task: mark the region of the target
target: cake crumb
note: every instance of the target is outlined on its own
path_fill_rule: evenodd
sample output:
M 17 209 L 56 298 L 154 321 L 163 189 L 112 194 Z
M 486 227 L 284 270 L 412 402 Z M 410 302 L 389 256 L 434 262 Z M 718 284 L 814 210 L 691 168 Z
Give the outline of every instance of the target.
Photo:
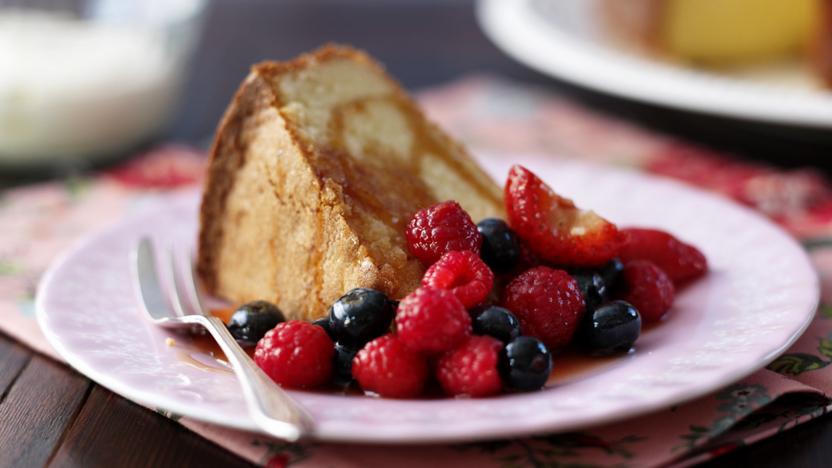
M 167 339 L 166 337 L 165 344 L 169 347 L 173 347 L 176 345 L 176 341 L 173 338 L 169 337 Z

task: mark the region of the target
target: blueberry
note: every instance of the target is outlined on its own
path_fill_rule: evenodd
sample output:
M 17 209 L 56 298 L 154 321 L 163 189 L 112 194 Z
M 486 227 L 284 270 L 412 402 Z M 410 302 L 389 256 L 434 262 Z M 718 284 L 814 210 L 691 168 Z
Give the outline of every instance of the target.
M 380 336 L 388 331 L 395 313 L 395 303 L 388 299 L 386 295 L 376 290 L 365 288 L 357 288 L 350 291 L 335 302 L 329 309 L 329 323 L 331 334 L 337 341 L 349 346 L 359 347 L 371 340 Z
M 571 274 L 578 284 L 583 296 L 586 310 L 589 311 L 593 310 L 602 304 L 606 297 L 607 290 L 601 274 L 593 271 L 584 270 Z
M 486 306 L 478 311 L 473 322 L 473 332 L 478 335 L 486 335 L 491 336 L 505 342 L 509 342 L 520 336 L 520 325 L 518 320 L 515 315 L 508 310 L 498 306 Z
M 510 388 L 521 391 L 528 391 L 540 389 L 545 385 L 552 370 L 552 357 L 547 347 L 540 341 L 535 338 L 526 336 L 520 336 L 507 344 L 501 355 L 500 362 L 500 370 L 505 384 Z
M 347 386 L 354 380 L 351 372 L 353 359 L 358 352 L 358 348 L 344 345 L 340 343 L 335 343 L 335 353 L 333 357 L 333 380 L 336 385 L 341 386 Z
M 594 355 L 609 355 L 628 351 L 633 345 L 639 336 L 641 328 L 641 318 L 637 310 L 631 305 L 624 301 L 616 300 L 604 305 L 585 315 L 580 327 L 578 338 L 579 343 Z
M 489 218 L 483 220 L 478 223 L 477 228 L 483 238 L 483 243 L 481 249 L 481 257 L 486 264 L 496 273 L 504 273 L 513 269 L 519 260 L 520 254 L 520 247 L 516 234 L 509 227 L 505 221 L 493 218 Z
M 271 303 L 266 301 L 259 300 L 247 303 L 239 307 L 233 314 L 228 322 L 227 327 L 234 338 L 244 346 L 253 346 L 270 330 L 280 323 L 285 321 L 285 317 L 278 307 Z
M 624 268 L 623 262 L 619 258 L 614 258 L 602 267 L 599 272 L 608 290 L 613 290 Z
M 330 324 L 329 320 L 329 316 L 327 316 L 316 320 L 312 322 L 315 325 L 319 326 L 324 329 L 333 341 L 335 340 Z

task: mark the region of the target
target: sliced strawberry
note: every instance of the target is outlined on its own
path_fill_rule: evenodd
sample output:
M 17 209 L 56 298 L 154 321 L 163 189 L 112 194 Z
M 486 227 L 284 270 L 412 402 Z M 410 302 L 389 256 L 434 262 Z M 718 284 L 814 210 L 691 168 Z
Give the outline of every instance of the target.
M 638 260 L 647 260 L 653 263 L 663 270 L 677 286 L 687 283 L 702 276 L 707 272 L 708 266 L 706 257 L 695 247 L 680 240 L 665 231 L 647 228 L 627 228 L 622 230 L 624 240 L 620 253 L 621 261 L 627 262 Z
M 511 168 L 505 188 L 505 202 L 510 225 L 535 254 L 544 260 L 558 265 L 587 267 L 600 266 L 618 255 L 621 242 L 620 233 L 615 225 L 591 211 L 578 209 L 571 200 L 561 197 L 533 173 L 520 165 L 516 165 Z

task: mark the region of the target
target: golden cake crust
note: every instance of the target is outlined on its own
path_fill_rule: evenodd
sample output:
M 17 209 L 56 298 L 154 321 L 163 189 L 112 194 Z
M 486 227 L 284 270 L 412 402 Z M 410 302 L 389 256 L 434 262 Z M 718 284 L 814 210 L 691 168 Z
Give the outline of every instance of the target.
M 417 286 L 424 269 L 406 250 L 403 233 L 405 221 L 418 209 L 445 199 L 456 199 L 477 218 L 502 215 L 501 192 L 456 143 L 428 121 L 398 85 L 368 55 L 348 47 L 330 45 L 289 62 L 256 64 L 234 97 L 219 126 L 211 154 L 201 210 L 197 272 L 208 292 L 236 303 L 257 299 L 274 301 L 291 317 L 311 319 L 324 315 L 329 304 L 352 287 L 373 287 L 399 299 Z M 320 71 L 327 67 L 360 76 L 354 83 L 359 91 L 335 87 L 349 98 L 349 92 L 364 93 L 323 111 L 318 106 L 339 93 L 326 90 L 329 76 Z M 408 132 L 362 131 L 369 124 L 383 127 L 401 119 Z M 412 140 L 406 152 L 392 150 L 404 136 Z M 392 134 L 377 141 L 377 135 Z

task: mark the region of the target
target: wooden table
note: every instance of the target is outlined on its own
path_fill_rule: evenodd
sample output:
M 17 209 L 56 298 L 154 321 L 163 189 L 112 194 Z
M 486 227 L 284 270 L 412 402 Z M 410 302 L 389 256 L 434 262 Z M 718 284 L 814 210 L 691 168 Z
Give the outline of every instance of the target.
M 442 82 L 472 71 L 495 72 L 505 76 L 557 89 L 601 110 L 622 116 L 635 122 L 719 148 L 785 165 L 812 164 L 828 172 L 832 139 L 827 132 L 775 128 L 681 113 L 603 96 L 549 79 L 524 68 L 502 55 L 483 37 L 475 23 L 470 1 L 408 0 L 391 1 L 367 0 L 344 2 L 313 0 L 279 2 L 224 0 L 213 3 L 208 13 L 205 37 L 197 55 L 181 115 L 171 132 L 172 137 L 197 143 L 210 135 L 226 103 L 250 64 L 265 58 L 286 58 L 330 40 L 352 43 L 378 56 L 407 87 L 416 88 Z M 0 466 L 248 466 L 246 462 L 167 419 L 111 393 L 63 365 L 36 354 L 5 336 L 0 334 Z M 785 433 L 713 461 L 710 466 L 829 466 L 832 459 L 832 417 L 823 417 Z

